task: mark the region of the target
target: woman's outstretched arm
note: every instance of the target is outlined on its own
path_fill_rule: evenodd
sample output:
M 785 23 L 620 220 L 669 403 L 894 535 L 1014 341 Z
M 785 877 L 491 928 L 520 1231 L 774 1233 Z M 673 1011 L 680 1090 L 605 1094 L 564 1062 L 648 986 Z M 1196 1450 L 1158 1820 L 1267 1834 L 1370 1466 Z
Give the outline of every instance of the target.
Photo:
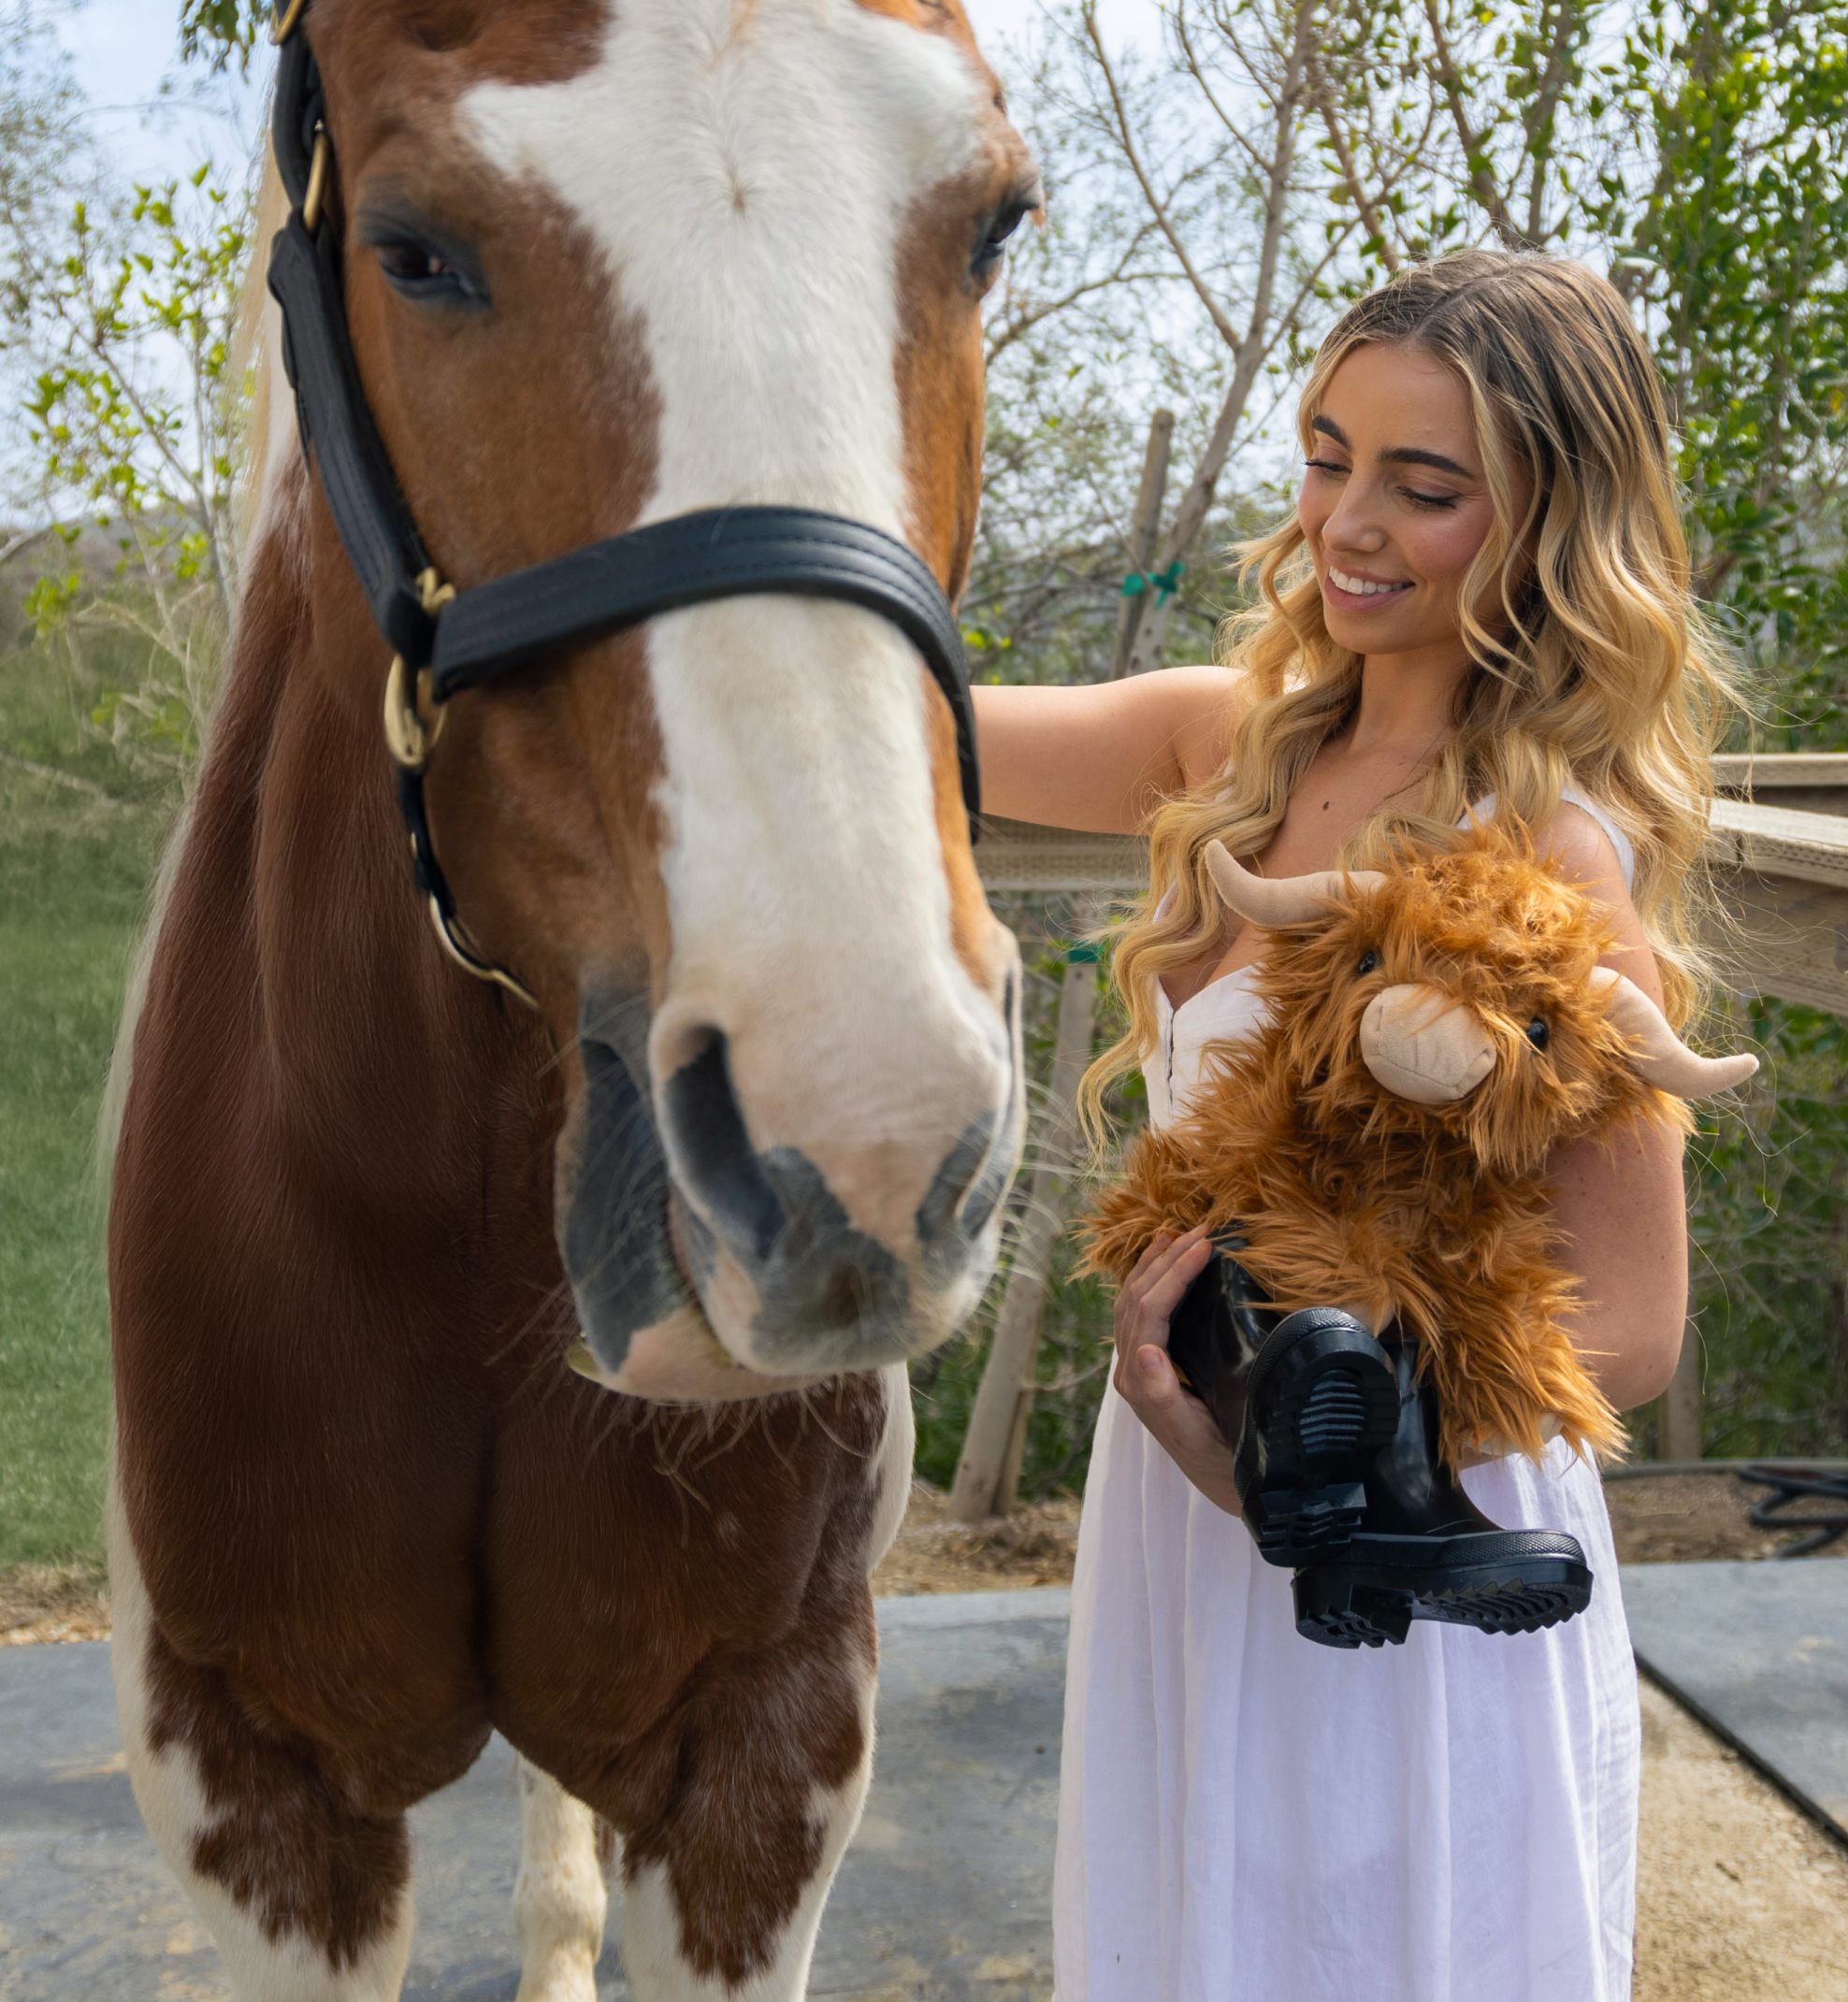
M 1123 681 L 1081 686 L 975 685 L 973 693 L 985 810 L 999 816 L 1098 832 L 1135 832 L 1161 799 L 1206 783 L 1225 763 L 1238 714 L 1240 676 L 1217 667 L 1185 667 L 1145 673 Z

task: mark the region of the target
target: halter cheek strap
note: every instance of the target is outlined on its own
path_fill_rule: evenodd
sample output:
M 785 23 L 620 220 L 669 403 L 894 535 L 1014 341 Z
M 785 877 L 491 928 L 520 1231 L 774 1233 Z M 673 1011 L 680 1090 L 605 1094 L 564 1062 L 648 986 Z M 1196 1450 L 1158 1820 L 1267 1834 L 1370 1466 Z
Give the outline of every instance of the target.
M 700 511 L 649 525 L 460 592 L 442 580 L 424 545 L 365 397 L 346 321 L 339 247 L 323 216 L 332 158 L 320 71 L 300 25 L 310 0 L 287 0 L 273 34 L 281 48 L 272 125 L 273 150 L 293 212 L 272 241 L 267 283 L 282 313 L 284 367 L 294 394 L 303 450 L 317 473 L 340 540 L 394 657 L 385 696 L 385 727 L 418 882 L 443 948 L 467 971 L 535 1007 L 532 995 L 513 974 L 484 959 L 469 941 L 435 853 L 425 798 L 425 776 L 449 699 L 530 667 L 554 653 L 680 609 L 732 596 L 772 594 L 831 598 L 884 616 L 910 641 L 948 701 L 956 726 L 960 782 L 973 842 L 978 836 L 979 778 L 964 650 L 953 610 L 934 574 L 908 546 L 869 525 L 801 507 L 747 506 Z

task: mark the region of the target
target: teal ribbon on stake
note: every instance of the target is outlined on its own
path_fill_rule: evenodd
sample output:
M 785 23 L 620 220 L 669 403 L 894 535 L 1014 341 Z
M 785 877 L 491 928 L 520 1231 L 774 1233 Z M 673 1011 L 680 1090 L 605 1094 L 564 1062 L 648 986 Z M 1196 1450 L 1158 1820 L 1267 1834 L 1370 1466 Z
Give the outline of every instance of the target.
M 1098 964 L 1102 961 L 1100 948 L 1095 943 L 1081 941 L 1069 945 L 1065 956 L 1067 964 Z
M 1120 595 L 1125 598 L 1134 598 L 1152 588 L 1156 591 L 1158 608 L 1176 593 L 1186 565 L 1177 559 L 1164 569 L 1157 572 L 1133 571 L 1126 576 L 1121 586 Z

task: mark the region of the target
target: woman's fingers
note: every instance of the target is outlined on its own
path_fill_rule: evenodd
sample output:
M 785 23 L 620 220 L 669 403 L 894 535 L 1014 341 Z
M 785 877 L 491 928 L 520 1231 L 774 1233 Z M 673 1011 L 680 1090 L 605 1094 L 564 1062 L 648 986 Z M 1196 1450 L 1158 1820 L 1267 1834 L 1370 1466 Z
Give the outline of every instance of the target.
M 1114 1310 L 1115 1387 L 1193 1486 L 1231 1514 L 1239 1512 L 1232 1449 L 1204 1404 L 1185 1390 L 1167 1353 L 1172 1315 L 1214 1252 L 1204 1225 L 1177 1238 L 1158 1237 L 1142 1255 L 1121 1287 Z
M 1164 1348 L 1147 1344 L 1137 1351 L 1129 1364 L 1126 1398 L 1143 1424 L 1193 1486 L 1229 1514 L 1239 1514 L 1233 1450 L 1204 1404 L 1185 1390 Z
M 1167 1322 L 1192 1283 L 1209 1261 L 1213 1249 L 1204 1226 L 1176 1241 L 1159 1272 L 1153 1272 L 1141 1298 L 1139 1311 L 1142 1321 L 1152 1331 L 1147 1338 L 1164 1349 L 1167 1346 Z M 1159 1336 L 1152 1332 L 1159 1325 Z
M 1166 1348 L 1169 1318 L 1213 1254 L 1205 1226 L 1172 1240 L 1158 1239 L 1138 1261 L 1119 1293 L 1114 1312 L 1114 1337 L 1118 1354 L 1119 1390 L 1123 1390 L 1122 1375 L 1135 1350 L 1146 1344 Z

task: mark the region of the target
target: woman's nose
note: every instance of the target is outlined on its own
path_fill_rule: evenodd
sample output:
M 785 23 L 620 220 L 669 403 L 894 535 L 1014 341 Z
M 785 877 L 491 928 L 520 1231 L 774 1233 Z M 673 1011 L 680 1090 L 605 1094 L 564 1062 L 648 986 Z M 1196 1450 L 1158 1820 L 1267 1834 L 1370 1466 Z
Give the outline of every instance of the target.
M 1323 540 L 1326 546 L 1367 554 L 1375 554 L 1385 544 L 1385 531 L 1378 520 L 1374 497 L 1360 482 L 1350 481 L 1344 488 L 1323 528 Z

